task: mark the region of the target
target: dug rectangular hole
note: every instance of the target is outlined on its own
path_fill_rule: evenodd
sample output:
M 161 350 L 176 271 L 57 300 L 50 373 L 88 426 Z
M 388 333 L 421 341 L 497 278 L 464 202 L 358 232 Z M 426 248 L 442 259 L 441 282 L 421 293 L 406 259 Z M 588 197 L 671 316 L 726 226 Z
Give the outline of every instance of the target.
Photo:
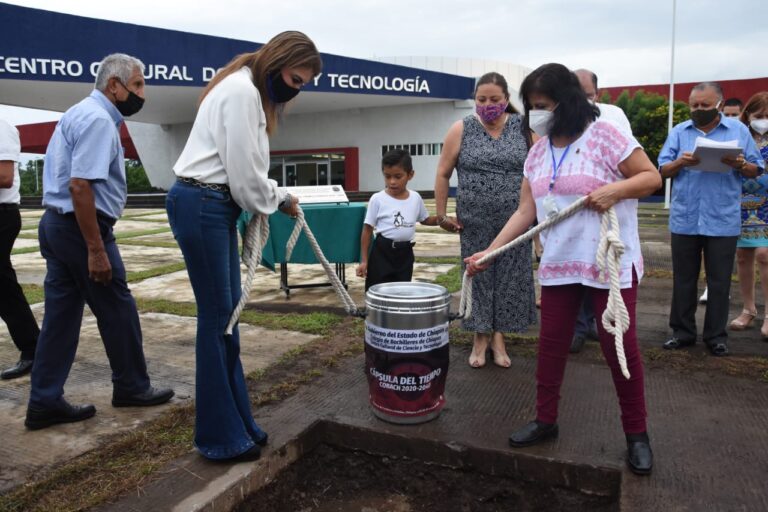
M 621 473 L 618 469 L 568 463 L 509 451 L 489 450 L 380 432 L 328 421 L 319 421 L 303 432 L 290 451 L 296 454 L 296 459 L 271 478 L 262 479 L 266 484 L 251 491 L 234 509 L 241 512 L 260 511 L 345 512 L 498 511 L 504 510 L 553 512 L 579 510 L 618 511 Z

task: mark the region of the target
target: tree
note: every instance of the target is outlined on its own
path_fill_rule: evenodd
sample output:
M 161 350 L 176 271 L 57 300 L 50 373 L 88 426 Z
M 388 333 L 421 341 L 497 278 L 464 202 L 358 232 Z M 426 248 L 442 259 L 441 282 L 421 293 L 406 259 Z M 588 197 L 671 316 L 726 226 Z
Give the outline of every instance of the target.
M 29 160 L 24 167 L 19 169 L 20 173 L 20 194 L 23 196 L 41 196 L 43 188 L 43 177 L 44 159 L 40 158 L 35 160 Z M 127 188 L 129 193 L 156 192 L 162 190 L 152 187 L 147 177 L 144 169 L 140 161 L 136 160 L 126 160 L 125 163 Z
M 655 165 L 668 133 L 668 101 L 666 97 L 656 93 L 649 93 L 642 90 L 636 92 L 631 98 L 626 89 L 617 98 L 614 104 L 622 108 L 630 122 L 635 137 L 642 146 L 651 160 Z M 674 101 L 673 124 L 677 124 L 689 118 L 689 106 L 681 101 Z M 601 98 L 601 102 L 610 103 L 610 97 L 607 93 Z
M 20 181 L 20 196 L 42 196 L 43 161 L 42 157 L 34 160 L 29 160 L 24 167 L 19 169 Z
M 136 160 L 126 160 L 125 163 L 127 188 L 129 193 L 154 192 L 152 191 L 159 191 L 152 186 L 140 161 Z

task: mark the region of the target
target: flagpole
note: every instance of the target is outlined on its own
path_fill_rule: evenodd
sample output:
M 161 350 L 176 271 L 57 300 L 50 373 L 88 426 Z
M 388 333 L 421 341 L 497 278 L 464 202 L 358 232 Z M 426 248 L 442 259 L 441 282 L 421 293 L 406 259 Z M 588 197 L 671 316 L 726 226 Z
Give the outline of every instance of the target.
M 668 134 L 672 132 L 673 124 L 674 100 L 674 82 L 675 42 L 676 20 L 676 0 L 673 0 L 672 5 L 672 28 L 671 51 L 670 68 L 669 91 Z M 664 207 L 669 210 L 671 197 L 671 178 L 667 178 L 665 181 L 665 200 Z

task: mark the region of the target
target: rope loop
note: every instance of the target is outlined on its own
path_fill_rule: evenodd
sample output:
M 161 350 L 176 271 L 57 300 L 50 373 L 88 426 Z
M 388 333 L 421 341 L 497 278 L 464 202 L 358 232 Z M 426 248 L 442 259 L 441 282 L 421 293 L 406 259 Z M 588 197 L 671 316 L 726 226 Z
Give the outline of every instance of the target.
M 269 228 L 268 215 L 262 214 L 256 214 L 249 221 L 243 241 L 243 259 L 246 266 L 247 272 L 240 299 L 231 316 L 224 334 L 230 335 L 242 312 L 249 298 L 256 271 L 261 263 L 263 249 L 269 237 Z M 286 245 L 286 252 L 285 261 L 289 261 L 300 236 L 303 231 L 309 242 L 313 252 L 325 271 L 332 286 L 343 303 L 347 314 L 365 318 L 365 310 L 358 308 L 323 253 L 314 235 L 307 224 L 303 210 L 297 204 L 296 222 Z

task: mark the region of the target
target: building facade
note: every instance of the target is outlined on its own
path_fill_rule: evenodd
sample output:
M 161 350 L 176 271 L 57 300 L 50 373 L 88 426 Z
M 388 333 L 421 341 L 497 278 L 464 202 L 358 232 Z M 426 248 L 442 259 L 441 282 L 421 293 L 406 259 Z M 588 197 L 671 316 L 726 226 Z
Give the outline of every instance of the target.
M 416 174 L 411 188 L 426 191 L 433 189 L 435 171 L 446 132 L 452 123 L 473 112 L 472 96 L 476 77 L 493 70 L 506 75 L 512 89 L 513 103 L 519 105 L 516 89 L 529 70 L 512 64 L 490 61 L 433 57 L 399 57 L 365 60 L 323 53 L 324 70 L 287 108 L 277 133 L 271 140 L 270 176 L 283 186 L 341 184 L 349 191 L 374 191 L 382 188 L 380 158 L 387 149 L 404 148 L 412 152 Z M 63 112 L 90 92 L 100 59 L 114 51 L 133 55 L 144 61 L 147 102 L 141 112 L 126 122 L 130 138 L 153 186 L 168 189 L 175 179 L 171 169 L 184 146 L 192 126 L 199 94 L 218 69 L 238 54 L 257 50 L 257 43 L 69 15 L 0 3 L 0 32 L 4 34 L 0 59 L 0 104 Z M 22 137 L 36 134 L 33 127 L 25 127 Z M 30 147 L 41 148 L 39 132 Z

